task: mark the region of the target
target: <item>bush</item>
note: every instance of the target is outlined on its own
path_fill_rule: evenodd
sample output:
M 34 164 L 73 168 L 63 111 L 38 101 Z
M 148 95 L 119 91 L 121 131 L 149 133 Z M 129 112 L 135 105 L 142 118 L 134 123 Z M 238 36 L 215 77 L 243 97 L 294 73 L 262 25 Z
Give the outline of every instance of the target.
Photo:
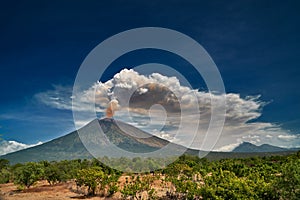
M 5 159 L 0 159 L 0 184 L 7 183 L 9 182 L 10 176 L 11 175 L 9 167 L 9 161 Z
M 34 184 L 43 177 L 44 173 L 44 169 L 42 164 L 30 162 L 15 169 L 13 176 L 14 178 L 14 183 L 20 185 L 20 186 L 24 186 L 28 188 Z
M 0 184 L 7 183 L 9 182 L 11 174 L 9 170 L 7 169 L 4 169 L 0 170 Z
M 278 192 L 283 199 L 300 199 L 300 158 L 295 158 L 297 159 L 292 159 L 290 160 L 282 166 L 282 173 L 279 179 L 276 183 L 277 187 L 276 187 Z
M 76 184 L 79 186 L 87 186 L 88 188 L 88 194 L 91 195 L 95 195 L 95 192 L 98 185 L 101 185 L 105 178 L 104 174 L 100 167 L 91 167 L 91 168 L 79 170 L 77 174 Z
M 45 172 L 44 179 L 47 180 L 50 185 L 52 185 L 58 182 L 60 182 L 64 180 L 64 176 L 62 171 L 57 167 L 56 163 L 49 163 L 49 164 L 45 166 Z

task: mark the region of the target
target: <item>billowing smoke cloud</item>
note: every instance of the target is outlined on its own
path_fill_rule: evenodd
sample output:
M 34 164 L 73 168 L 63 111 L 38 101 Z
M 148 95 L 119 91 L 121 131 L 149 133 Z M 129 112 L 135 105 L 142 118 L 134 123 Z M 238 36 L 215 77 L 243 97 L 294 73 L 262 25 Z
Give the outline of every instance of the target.
M 117 118 L 164 138 L 184 145 L 187 139 L 184 137 L 173 140 L 181 119 L 186 126 L 185 133 L 188 137 L 193 130 L 192 125 L 199 121 L 199 130 L 192 147 L 199 149 L 208 128 L 211 117 L 211 102 L 213 101 L 218 103 L 221 99 L 219 95 L 193 89 L 181 85 L 179 80 L 175 77 L 169 77 L 156 73 L 146 76 L 140 74 L 133 70 L 124 69 L 118 73 L 110 80 L 104 83 L 97 82 L 87 90 L 73 96 L 70 95 L 66 97 L 66 92 L 60 94 L 63 89 L 59 87 L 52 91 L 37 94 L 36 97 L 47 105 L 61 109 L 84 111 L 91 109 L 91 104 L 95 104 L 96 112 L 103 113 L 104 116 Z M 261 101 L 259 95 L 243 98 L 238 94 L 230 93 L 226 95 L 226 114 L 225 123 L 221 137 L 215 147 L 215 150 L 229 151 L 244 141 L 250 142 L 258 145 L 266 143 L 280 146 L 289 147 L 299 146 L 300 142 L 299 136 L 295 135 L 275 124 L 264 122 L 252 122 L 261 116 L 262 110 L 266 103 Z M 200 120 L 193 115 L 196 107 L 199 107 L 200 113 Z M 182 119 L 178 118 L 181 114 L 182 110 L 186 110 L 189 115 Z M 161 106 L 167 114 L 166 122 L 162 120 Z M 78 100 L 76 104 L 71 105 L 71 100 L 75 98 Z M 129 120 L 128 114 L 130 110 L 131 118 L 136 120 Z M 117 108 L 119 112 L 113 114 Z M 89 120 L 81 124 L 87 123 Z

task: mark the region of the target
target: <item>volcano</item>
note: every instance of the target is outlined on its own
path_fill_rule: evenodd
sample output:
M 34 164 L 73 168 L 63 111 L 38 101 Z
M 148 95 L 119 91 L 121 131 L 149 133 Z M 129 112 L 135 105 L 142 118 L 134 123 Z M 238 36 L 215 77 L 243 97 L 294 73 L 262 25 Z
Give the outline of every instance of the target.
M 134 153 L 144 153 L 153 152 L 169 144 L 171 151 L 178 152 L 185 150 L 183 146 L 171 143 L 168 141 L 150 134 L 124 122 L 118 121 L 112 118 L 105 118 L 103 119 L 95 119 L 77 131 L 72 132 L 66 135 L 50 141 L 43 144 L 26 149 L 4 155 L 0 157 L 9 160 L 12 164 L 15 163 L 34 162 L 44 160 L 52 161 L 55 160 L 88 159 L 93 157 L 84 145 L 87 145 L 92 148 L 97 148 L 102 147 L 102 150 L 105 150 L 105 141 L 99 140 L 99 136 L 93 127 L 100 126 L 107 139 L 116 146 L 126 151 Z M 198 150 L 189 150 L 196 154 Z M 85 141 L 83 145 L 83 141 Z

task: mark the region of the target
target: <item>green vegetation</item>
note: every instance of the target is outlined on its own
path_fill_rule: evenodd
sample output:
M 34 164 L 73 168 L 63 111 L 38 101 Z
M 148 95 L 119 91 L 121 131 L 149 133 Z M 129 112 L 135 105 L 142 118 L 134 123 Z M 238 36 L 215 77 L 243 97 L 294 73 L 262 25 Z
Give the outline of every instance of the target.
M 126 177 L 126 181 L 124 185 L 123 184 L 123 188 L 121 191 L 123 198 L 127 199 L 128 197 L 132 198 L 137 197 L 138 199 L 142 199 L 141 194 L 141 193 L 145 191 L 151 199 L 155 197 L 155 190 L 150 186 L 157 177 L 151 176 L 149 176 L 145 175 L 141 177 L 139 174 L 138 176 Z
M 0 184 L 4 183 L 8 183 L 10 178 L 9 163 L 9 161 L 4 159 L 0 159 Z
M 90 160 L 77 160 L 53 162 L 43 161 L 36 163 L 32 162 L 21 164 L 9 165 L 8 160 L 0 159 L 0 183 L 13 182 L 18 185 L 20 189 L 32 187 L 39 180 L 46 180 L 51 184 L 61 182 L 74 180 L 79 188 L 85 188 L 86 195 L 99 195 L 108 197 L 113 195 L 118 191 L 123 198 L 134 198 L 139 199 L 143 198 L 152 199 L 225 199 L 300 199 L 300 152 L 286 156 L 255 157 L 240 159 L 224 159 L 217 161 L 208 161 L 207 159 L 184 155 L 162 170 L 157 170 L 150 173 L 132 174 L 134 173 L 124 173 L 110 168 L 104 165 L 96 159 Z M 155 165 L 154 159 L 147 162 L 139 162 L 142 160 L 138 158 L 129 159 L 121 158 L 120 163 L 131 163 L 132 171 L 139 165 L 147 164 L 151 163 Z M 142 169 L 149 169 L 149 166 L 139 166 Z M 117 163 L 116 158 L 111 161 Z
M 43 177 L 44 173 L 44 169 L 42 164 L 41 163 L 37 163 L 29 162 L 29 163 L 17 167 L 13 172 L 13 177 L 14 183 L 18 184 L 22 189 L 25 185 L 28 189 L 31 186 Z

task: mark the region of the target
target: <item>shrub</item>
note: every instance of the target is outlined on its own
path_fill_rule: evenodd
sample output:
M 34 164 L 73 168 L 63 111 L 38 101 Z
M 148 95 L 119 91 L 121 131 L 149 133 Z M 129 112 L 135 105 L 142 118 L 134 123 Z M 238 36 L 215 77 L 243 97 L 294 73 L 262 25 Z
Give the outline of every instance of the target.
M 34 184 L 43 177 L 44 173 L 44 169 L 42 164 L 30 162 L 15 169 L 14 176 L 13 174 L 14 179 L 14 183 L 19 185 L 21 186 L 25 186 L 28 188 Z

